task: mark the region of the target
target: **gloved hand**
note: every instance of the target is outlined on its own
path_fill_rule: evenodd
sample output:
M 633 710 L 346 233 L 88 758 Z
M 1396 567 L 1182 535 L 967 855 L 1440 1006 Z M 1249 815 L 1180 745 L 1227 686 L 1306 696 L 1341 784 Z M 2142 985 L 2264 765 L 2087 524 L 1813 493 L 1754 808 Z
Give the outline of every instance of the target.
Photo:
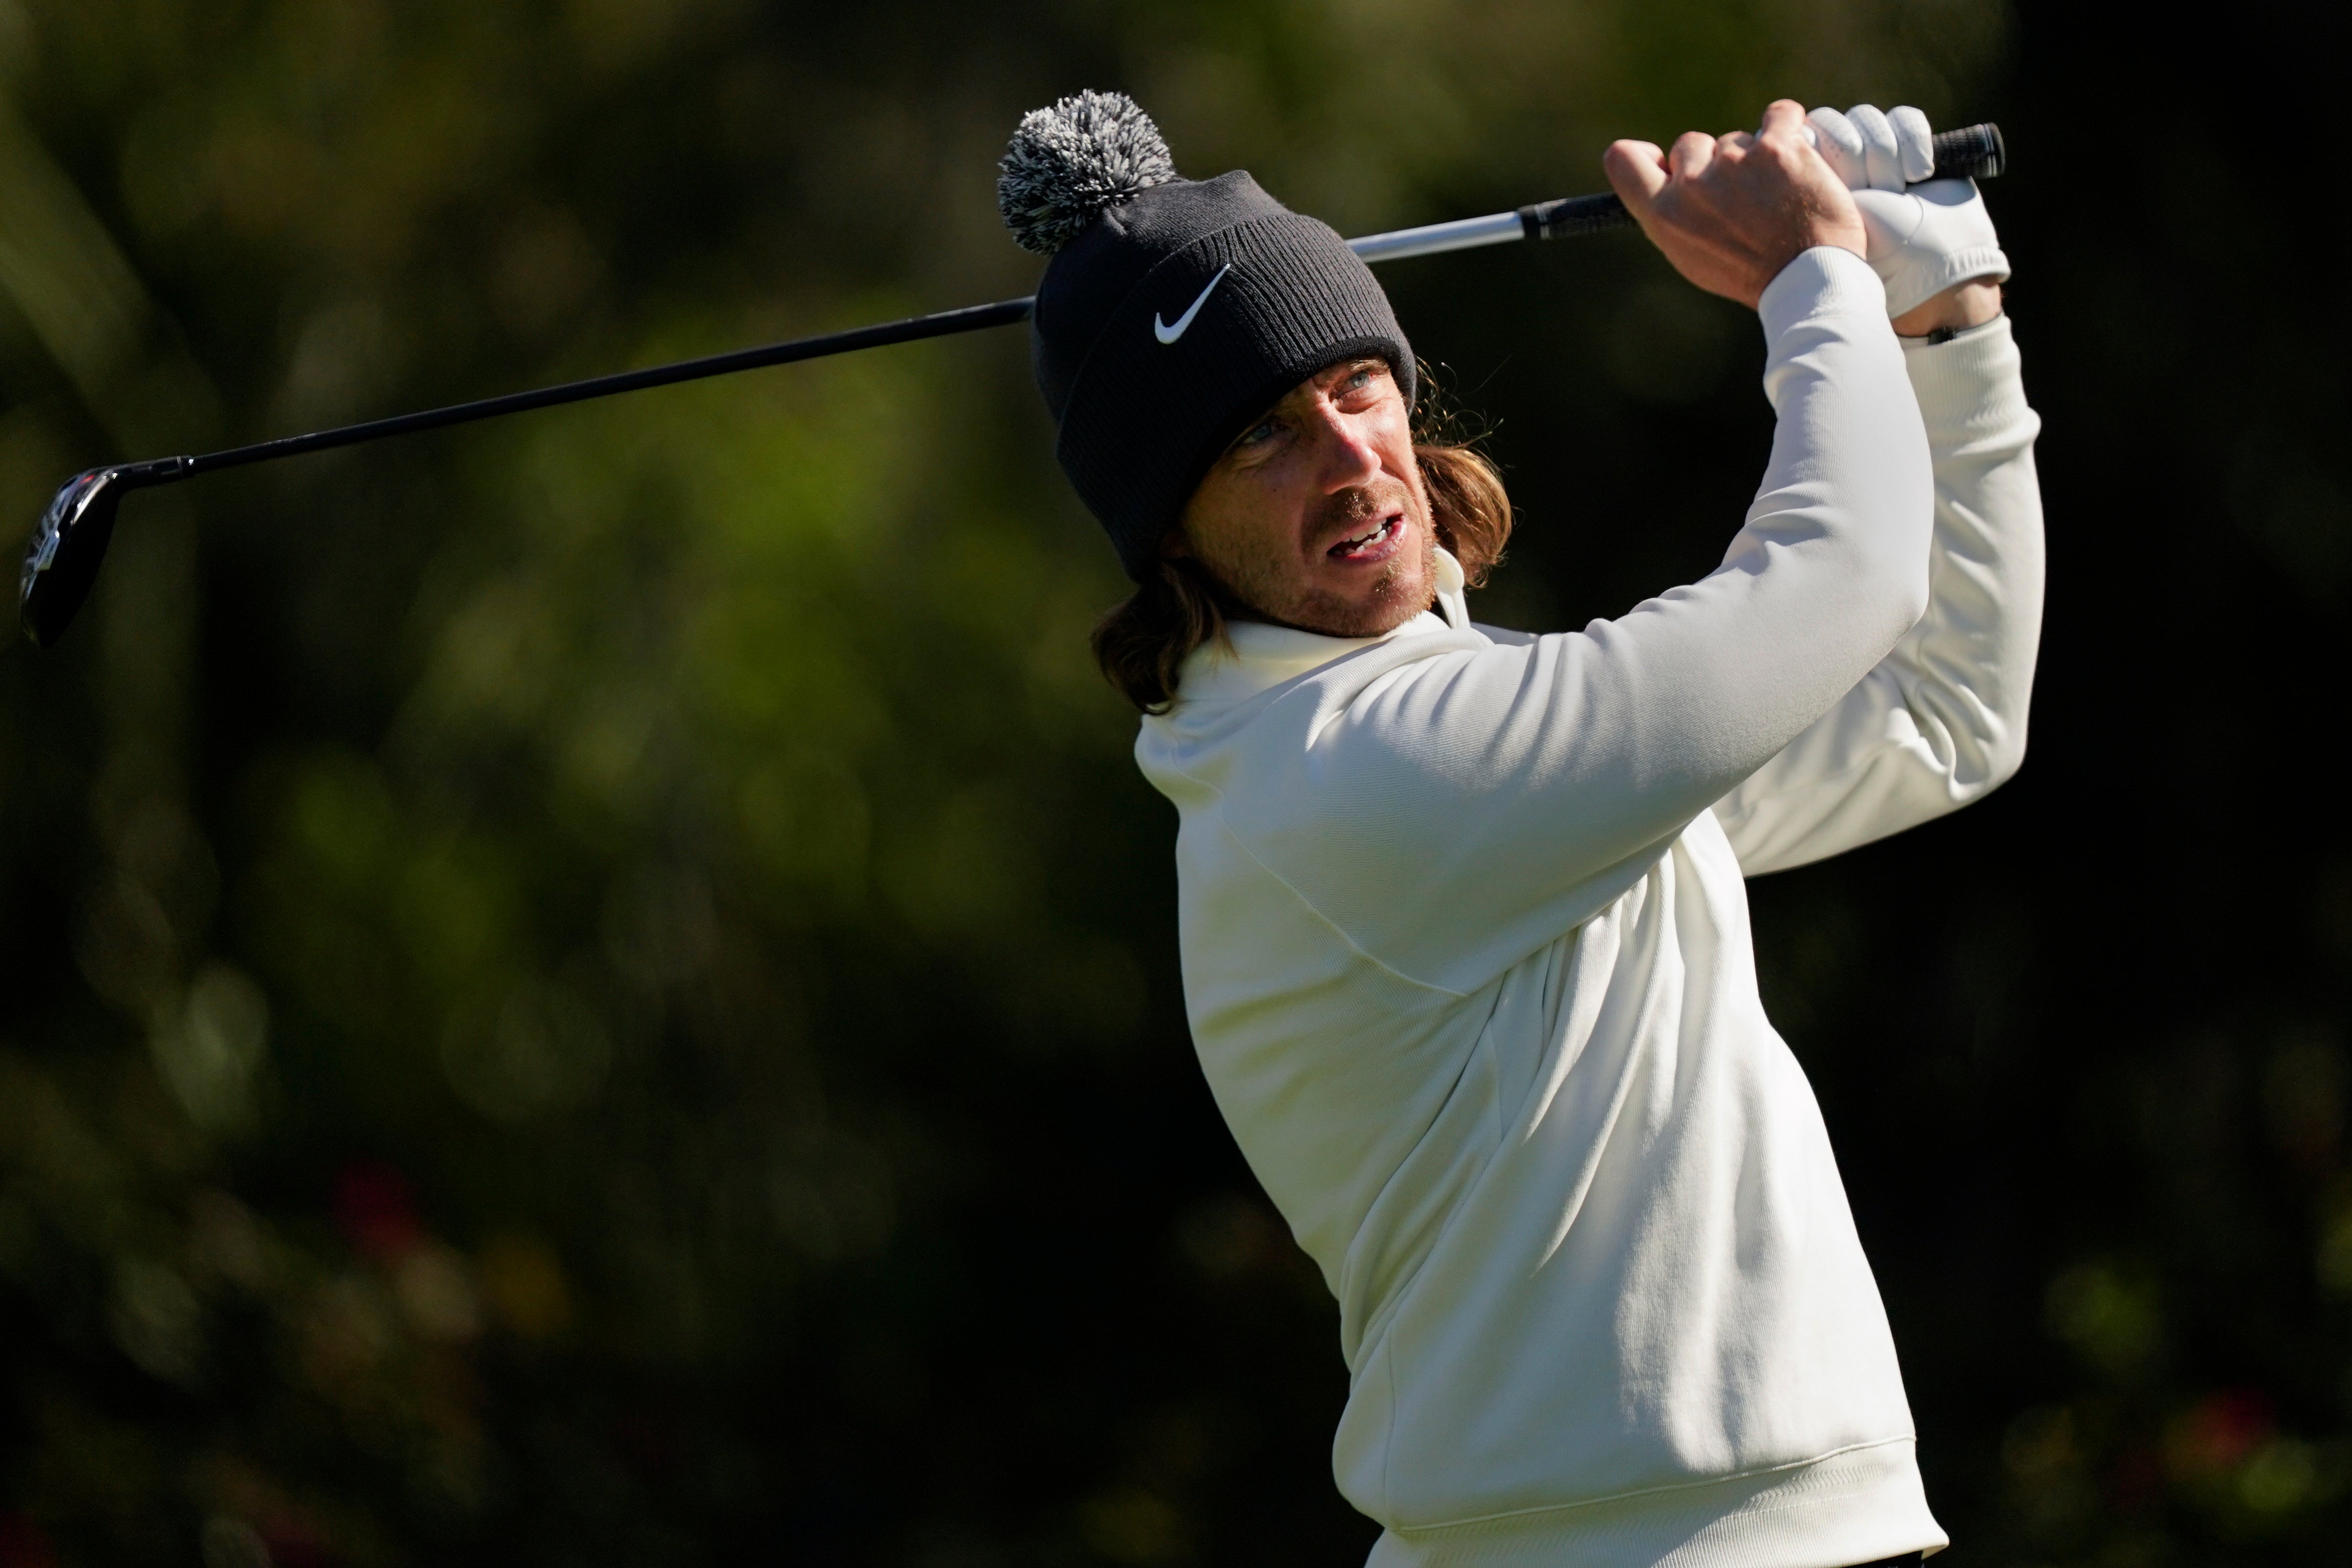
M 1930 124 L 1920 110 L 1905 105 L 1886 113 L 1866 103 L 1842 113 L 1825 107 L 1812 109 L 1808 117 L 1819 153 L 1853 192 L 1864 223 L 1868 260 L 1885 286 L 1889 317 L 1900 317 L 1944 290 L 1974 279 L 2007 279 L 2011 270 L 1974 181 L 1964 178 L 1936 180 L 1906 189 L 1907 181 L 1927 181 L 1934 167 Z

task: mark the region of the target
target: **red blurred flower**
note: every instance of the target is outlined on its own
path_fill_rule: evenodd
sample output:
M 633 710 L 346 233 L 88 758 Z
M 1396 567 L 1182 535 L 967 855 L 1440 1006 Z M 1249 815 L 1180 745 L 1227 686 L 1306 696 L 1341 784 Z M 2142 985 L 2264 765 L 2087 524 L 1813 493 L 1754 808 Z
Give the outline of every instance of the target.
M 2214 1394 L 2174 1420 L 2167 1431 L 2166 1447 L 2169 1468 L 2182 1479 L 2207 1479 L 2231 1472 L 2275 1431 L 2270 1403 L 2261 1394 L 2250 1391 L 2227 1391 Z
M 58 1560 L 45 1535 L 31 1519 L 18 1512 L 0 1510 L 0 1568 L 57 1568 Z
M 354 1162 L 337 1173 L 334 1191 L 334 1211 L 337 1221 L 355 1248 L 380 1264 L 394 1264 L 419 1247 L 425 1237 L 408 1183 L 398 1170 L 378 1162 Z
M 298 1519 L 281 1516 L 266 1521 L 258 1531 L 268 1549 L 272 1568 L 332 1568 L 341 1560 L 321 1536 Z

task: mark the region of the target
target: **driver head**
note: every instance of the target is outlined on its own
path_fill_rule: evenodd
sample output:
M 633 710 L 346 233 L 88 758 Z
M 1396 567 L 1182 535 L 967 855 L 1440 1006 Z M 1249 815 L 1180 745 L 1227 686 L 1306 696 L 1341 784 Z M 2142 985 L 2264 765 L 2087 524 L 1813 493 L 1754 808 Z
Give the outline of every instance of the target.
M 27 549 L 20 581 L 20 617 L 23 629 L 36 647 L 49 647 L 60 637 L 89 594 L 109 545 L 121 495 L 126 487 L 121 468 L 100 468 L 79 473 L 56 491 Z

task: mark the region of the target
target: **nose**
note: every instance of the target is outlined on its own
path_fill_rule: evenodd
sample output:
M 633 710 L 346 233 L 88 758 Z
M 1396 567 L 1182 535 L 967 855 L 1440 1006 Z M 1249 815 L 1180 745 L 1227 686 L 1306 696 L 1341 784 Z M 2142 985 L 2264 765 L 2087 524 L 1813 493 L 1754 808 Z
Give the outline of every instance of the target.
M 1317 446 L 1318 479 L 1324 493 L 1329 494 L 1367 486 L 1381 472 L 1381 456 L 1371 437 L 1370 421 L 1366 417 L 1343 412 L 1327 400 L 1317 401 L 1313 424 Z

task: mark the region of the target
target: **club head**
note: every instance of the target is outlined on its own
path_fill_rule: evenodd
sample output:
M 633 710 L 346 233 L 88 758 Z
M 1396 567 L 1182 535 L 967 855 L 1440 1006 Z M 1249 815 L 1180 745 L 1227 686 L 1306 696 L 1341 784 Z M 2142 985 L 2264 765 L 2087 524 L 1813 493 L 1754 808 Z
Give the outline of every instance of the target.
M 122 490 L 116 469 L 100 467 L 73 477 L 55 493 L 27 548 L 20 581 L 20 622 L 26 636 L 37 647 L 49 647 L 60 637 L 89 594 L 110 541 Z
M 89 469 L 68 480 L 53 497 L 27 548 L 20 580 L 20 622 L 26 636 L 37 647 L 49 647 L 61 637 L 90 593 L 109 546 L 121 498 L 126 491 L 177 478 L 187 468 L 186 458 L 174 458 Z

